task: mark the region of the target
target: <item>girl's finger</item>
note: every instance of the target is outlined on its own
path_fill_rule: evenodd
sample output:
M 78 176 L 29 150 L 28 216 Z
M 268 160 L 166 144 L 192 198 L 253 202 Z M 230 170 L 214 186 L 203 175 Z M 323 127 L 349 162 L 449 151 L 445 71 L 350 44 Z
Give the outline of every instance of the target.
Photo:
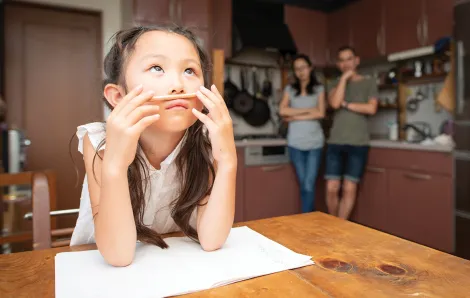
M 145 117 L 157 114 L 159 110 L 159 106 L 155 105 L 144 105 L 138 107 L 132 111 L 129 115 L 125 116 L 126 122 L 129 123 L 129 126 L 135 125 L 138 122 Z
M 193 108 L 192 111 L 195 116 L 202 122 L 204 123 L 204 124 L 207 128 L 210 131 L 216 128 L 216 125 L 212 119 L 211 119 L 206 115 L 197 110 L 198 109 Z
M 143 90 L 143 86 L 144 85 L 140 84 L 123 97 L 123 99 L 114 107 L 113 111 L 115 114 L 119 113 L 120 109 L 121 111 L 123 107 L 127 105 L 127 103 L 135 97 L 139 95 Z
M 203 86 L 201 86 L 200 89 L 201 92 L 215 104 L 217 105 L 222 104 L 222 102 L 221 98 L 217 97 L 212 91 L 208 89 Z
M 211 91 L 218 97 L 221 103 L 221 111 L 224 115 L 229 116 L 229 112 L 225 101 L 223 97 L 219 92 L 215 85 L 213 84 L 211 87 Z
M 218 111 L 216 104 L 213 102 L 205 95 L 200 91 L 197 91 L 196 94 L 197 96 L 208 110 L 211 115 L 216 122 L 220 117 L 220 111 Z
M 125 105 L 122 109 L 119 114 L 123 116 L 127 116 L 128 115 L 134 110 L 138 107 L 152 99 L 154 92 L 155 91 L 151 90 L 142 93 L 139 95 L 135 97 Z
M 134 131 L 133 132 L 140 135 L 145 129 L 160 119 L 160 115 L 159 114 L 147 116 L 143 118 L 130 128 Z

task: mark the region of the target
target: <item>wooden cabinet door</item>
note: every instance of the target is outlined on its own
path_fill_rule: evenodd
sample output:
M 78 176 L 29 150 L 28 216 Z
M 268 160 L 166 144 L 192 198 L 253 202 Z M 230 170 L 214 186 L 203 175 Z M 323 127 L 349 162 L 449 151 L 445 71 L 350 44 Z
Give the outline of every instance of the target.
M 177 16 L 177 20 L 183 25 L 189 27 L 196 27 L 200 29 L 207 29 L 209 26 L 210 13 L 211 5 L 211 0 L 196 0 L 198 1 L 190 0 L 177 0 L 176 11 Z
M 298 52 L 308 55 L 315 66 L 322 66 L 326 65 L 327 37 L 327 14 L 319 12 L 287 5 L 284 7 L 284 20 L 289 28 L 297 47 Z
M 246 167 L 244 170 L 244 220 L 246 221 L 300 213 L 300 199 L 299 188 L 293 166 L 290 164 L 282 164 L 280 165 L 266 166 Z
M 385 232 L 389 232 L 389 228 L 387 225 L 387 202 L 389 198 L 388 195 L 388 172 L 385 168 L 368 165 L 359 188 L 354 214 L 354 218 L 357 223 L 367 226 L 371 228 Z
M 144 24 L 159 24 L 171 22 L 173 19 L 175 11 L 175 7 L 172 0 L 134 0 L 134 20 L 139 23 Z
M 384 44 L 385 40 L 383 22 L 383 9 L 382 0 L 362 0 L 360 1 L 353 2 L 350 8 L 351 16 L 352 37 L 353 45 L 357 51 L 358 55 L 363 59 L 367 59 L 376 58 L 385 54 Z
M 390 170 L 389 193 L 387 216 L 390 226 L 390 233 L 399 237 L 421 244 L 450 253 L 453 249 L 453 217 L 452 178 L 451 176 L 438 175 L 425 173 L 418 173 L 402 170 Z
M 346 6 L 346 7 L 334 12 L 330 13 L 328 16 L 328 53 L 327 58 L 330 63 L 335 63 L 337 58 L 337 50 L 343 46 L 352 44 L 351 26 L 350 15 L 350 6 Z
M 424 21 L 425 19 L 424 32 L 426 45 L 432 45 L 440 38 L 448 36 L 452 36 L 453 32 L 453 5 L 452 1 L 442 0 L 424 0 Z
M 423 8 L 423 4 L 422 0 L 384 0 L 385 22 L 386 29 L 385 38 L 385 48 L 387 54 L 420 47 L 424 45 L 422 29 L 421 22 L 422 24 Z
M 212 2 L 212 25 L 209 31 L 212 38 L 212 48 L 223 49 L 224 51 L 225 58 L 230 58 L 232 54 L 232 0 L 217 0 Z
M 244 148 L 237 148 L 237 163 L 236 186 L 235 209 L 234 222 L 240 222 L 244 221 L 244 216 L 243 212 L 244 208 L 244 155 Z

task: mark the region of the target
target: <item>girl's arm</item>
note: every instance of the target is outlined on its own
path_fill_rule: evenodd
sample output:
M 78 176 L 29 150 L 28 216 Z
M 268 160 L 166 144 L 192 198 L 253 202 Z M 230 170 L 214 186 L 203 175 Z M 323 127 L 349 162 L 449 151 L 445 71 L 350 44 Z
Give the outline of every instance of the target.
M 194 108 L 193 111 L 194 115 L 207 127 L 212 146 L 212 154 L 214 158 L 215 176 L 211 178 L 214 182 L 211 194 L 202 201 L 203 206 L 198 206 L 197 213 L 197 230 L 200 243 L 203 249 L 207 251 L 212 251 L 220 248 L 225 242 L 233 225 L 235 208 L 235 195 L 237 164 L 237 156 L 234 138 L 232 121 L 224 100 L 214 85 L 209 90 L 203 87 L 197 92 L 197 96 L 203 103 L 209 111 L 209 115 L 205 115 Z
M 211 194 L 201 202 L 205 205 L 198 206 L 197 213 L 197 229 L 199 238 L 202 248 L 206 251 L 211 251 L 219 249 L 225 241 L 233 225 L 235 208 L 235 196 L 236 178 L 237 164 L 229 166 L 222 165 L 216 168 L 216 174 Z
M 101 157 L 94 158 L 95 151 L 87 135 L 84 138 L 84 158 L 95 229 L 95 238 L 98 249 L 106 261 L 113 266 L 126 266 L 132 262 L 135 250 L 137 236 L 130 198 L 127 176 L 127 171 L 123 171 L 108 165 L 104 165 Z M 102 158 L 104 151 L 99 151 Z M 93 158 L 95 161 L 93 170 Z
M 98 157 L 94 158 L 95 151 L 87 135 L 84 141 L 84 158 L 87 175 L 92 210 L 94 218 L 95 238 L 98 249 L 105 260 L 113 266 L 127 266 L 132 262 L 135 252 L 137 237 L 136 227 L 133 214 L 126 171 L 136 156 L 138 140 L 142 132 L 159 118 L 157 105 L 143 105 L 154 96 L 154 91 L 142 92 L 142 84 L 122 98 L 111 98 L 117 103 L 107 120 L 106 129 L 106 151 L 102 159 Z M 116 96 L 116 92 L 108 96 Z M 93 159 L 95 159 L 94 170 L 93 167 Z

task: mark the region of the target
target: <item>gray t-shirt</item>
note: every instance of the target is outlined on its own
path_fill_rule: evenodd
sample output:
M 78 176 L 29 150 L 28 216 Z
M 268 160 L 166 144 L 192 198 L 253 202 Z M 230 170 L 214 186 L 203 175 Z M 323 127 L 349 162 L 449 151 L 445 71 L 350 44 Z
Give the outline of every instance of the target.
M 322 128 L 318 120 L 298 120 L 289 122 L 287 138 L 288 146 L 301 150 L 309 150 L 323 147 L 324 143 L 324 136 Z M 294 89 L 289 85 L 285 87 L 285 91 L 289 96 L 289 106 L 292 108 L 313 108 L 318 106 L 318 95 L 322 92 L 324 92 L 324 87 L 319 85 L 313 88 L 314 94 L 304 95 L 306 96 L 298 95 L 297 97 L 295 89 Z
M 368 126 L 367 115 L 350 111 L 346 109 L 340 108 L 335 113 L 328 143 L 333 144 L 341 144 L 361 146 L 368 145 L 370 140 Z M 345 93 L 345 101 L 352 103 L 367 103 L 371 97 L 378 97 L 378 89 L 375 80 L 372 78 L 365 78 L 359 81 L 347 83 Z M 338 85 L 339 80 L 335 80 L 328 89 L 330 90 Z

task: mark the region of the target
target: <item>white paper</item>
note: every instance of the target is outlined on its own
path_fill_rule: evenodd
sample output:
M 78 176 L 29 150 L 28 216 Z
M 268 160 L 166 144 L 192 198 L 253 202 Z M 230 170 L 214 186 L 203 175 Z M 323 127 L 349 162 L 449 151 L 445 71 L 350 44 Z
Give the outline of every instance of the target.
M 203 251 L 199 244 L 186 237 L 165 238 L 170 248 L 164 249 L 151 245 L 138 243 L 134 260 L 132 264 L 126 267 L 114 267 L 107 264 L 97 250 L 77 252 L 58 253 L 55 258 L 55 289 L 57 298 L 94 297 L 166 297 L 204 290 L 259 276 L 301 267 L 313 264 L 310 256 L 298 254 L 254 231 L 245 226 L 232 229 L 226 242 L 222 248 L 216 251 L 208 252 Z

